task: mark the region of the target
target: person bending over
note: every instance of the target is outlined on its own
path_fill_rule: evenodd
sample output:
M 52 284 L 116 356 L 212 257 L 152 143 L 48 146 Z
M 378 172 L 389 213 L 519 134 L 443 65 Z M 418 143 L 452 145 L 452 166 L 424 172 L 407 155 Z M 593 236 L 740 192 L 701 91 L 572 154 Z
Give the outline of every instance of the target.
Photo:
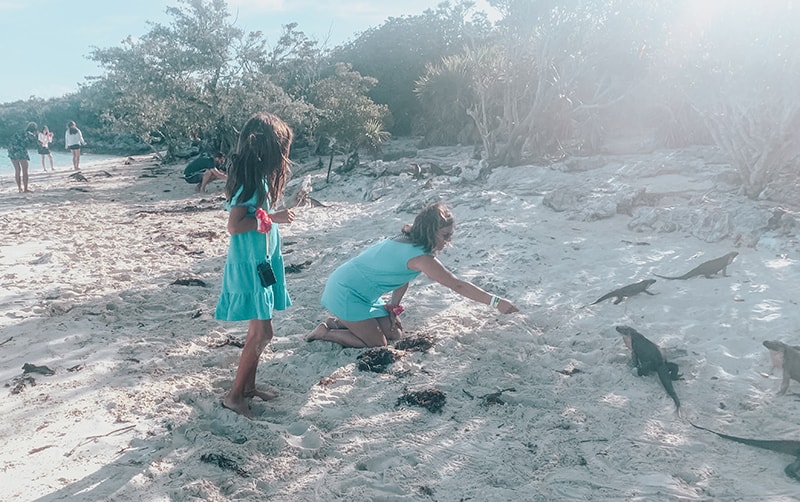
M 404 226 L 400 235 L 379 242 L 337 268 L 327 280 L 320 303 L 335 316 L 320 324 L 305 338 L 309 341 L 324 340 L 355 348 L 386 346 L 388 340 L 398 340 L 403 336 L 402 327 L 397 317 L 402 310 L 400 303 L 411 281 L 421 273 L 467 298 L 490 305 L 505 314 L 519 311 L 509 300 L 491 294 L 467 281 L 457 278 L 434 256 L 451 241 L 454 231 L 454 219 L 449 209 L 442 203 L 436 203 L 422 210 L 416 217 L 412 226 Z M 392 291 L 389 304 L 382 303 L 381 296 Z
M 188 184 L 196 184 L 195 192 L 205 192 L 207 184 L 215 180 L 227 180 L 225 164 L 225 154 L 218 152 L 211 158 L 205 156 L 201 156 L 195 159 L 187 165 L 184 171 L 184 177 Z

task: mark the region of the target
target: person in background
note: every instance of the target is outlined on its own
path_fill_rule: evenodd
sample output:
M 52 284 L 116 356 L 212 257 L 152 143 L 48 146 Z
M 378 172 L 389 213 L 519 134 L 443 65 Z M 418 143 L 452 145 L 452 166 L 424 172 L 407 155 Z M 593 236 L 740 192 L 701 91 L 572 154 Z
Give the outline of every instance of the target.
M 45 172 L 47 172 L 45 161 L 45 157 L 49 157 L 49 160 L 51 171 L 55 171 L 53 157 L 49 147 L 50 144 L 53 140 L 53 134 L 49 129 L 47 125 L 44 125 L 38 135 L 38 152 L 41 156 L 42 167 Z
M 204 155 L 197 158 L 190 162 L 184 170 L 184 179 L 191 184 L 196 184 L 195 192 L 206 192 L 206 187 L 210 181 L 227 179 L 225 163 L 225 154 L 218 152 L 211 158 Z
M 328 279 L 320 301 L 334 316 L 321 323 L 306 337 L 306 341 L 323 340 L 354 348 L 386 346 L 388 340 L 399 340 L 403 334 L 398 316 L 404 310 L 400 303 L 411 281 L 421 273 L 465 297 L 488 305 L 504 314 L 519 311 L 510 301 L 489 293 L 467 281 L 457 278 L 434 256 L 450 243 L 454 233 L 454 217 L 443 203 L 435 203 L 422 210 L 416 217 L 412 226 L 405 225 L 399 235 L 379 242 L 337 268 Z M 392 291 L 390 302 L 383 303 L 381 296 Z
M 72 152 L 73 170 L 79 170 L 79 166 L 82 146 L 86 144 L 81 132 L 74 121 L 68 121 L 65 137 L 65 148 Z
M 285 274 L 278 224 L 290 223 L 295 219 L 292 209 L 275 210 L 289 175 L 289 153 L 293 135 L 291 128 L 277 116 L 267 113 L 257 113 L 247 121 L 241 131 L 226 183 L 227 208 L 229 212 L 227 227 L 230 237 L 229 248 L 224 268 L 221 293 L 214 314 L 217 320 L 232 321 L 249 320 L 248 330 L 235 378 L 230 390 L 222 399 L 222 406 L 248 418 L 253 418 L 248 399 L 257 397 L 265 401 L 277 398 L 277 391 L 257 389 L 255 381 L 260 356 L 274 334 L 272 322 L 274 310 L 285 310 L 291 303 L 286 289 Z
M 24 130 L 17 133 L 13 136 L 8 146 L 8 155 L 15 169 L 15 179 L 20 193 L 30 193 L 29 186 L 29 163 L 30 159 L 28 149 L 36 145 L 38 124 L 29 121 Z

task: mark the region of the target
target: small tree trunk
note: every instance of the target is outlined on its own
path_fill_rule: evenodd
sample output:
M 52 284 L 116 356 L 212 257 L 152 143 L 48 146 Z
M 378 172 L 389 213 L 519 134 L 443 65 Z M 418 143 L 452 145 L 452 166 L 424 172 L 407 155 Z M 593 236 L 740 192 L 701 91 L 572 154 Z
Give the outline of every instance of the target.
M 328 168 L 327 170 L 326 183 L 330 183 L 330 176 L 332 167 L 332 163 L 334 158 L 334 151 L 335 150 L 331 149 Z

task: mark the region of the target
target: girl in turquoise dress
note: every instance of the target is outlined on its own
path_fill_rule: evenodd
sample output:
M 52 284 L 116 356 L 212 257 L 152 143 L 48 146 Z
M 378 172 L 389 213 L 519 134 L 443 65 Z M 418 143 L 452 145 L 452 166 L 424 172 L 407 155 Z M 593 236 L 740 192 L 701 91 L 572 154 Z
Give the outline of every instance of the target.
M 335 270 L 326 283 L 320 303 L 335 315 L 316 327 L 306 339 L 331 341 L 346 347 L 366 347 L 385 346 L 388 340 L 396 340 L 402 337 L 402 327 L 397 316 L 403 311 L 400 303 L 411 281 L 421 273 L 467 298 L 488 304 L 505 314 L 519 311 L 510 301 L 489 293 L 467 281 L 455 277 L 435 256 L 452 238 L 454 230 L 454 219 L 448 208 L 439 202 L 422 210 L 416 217 L 413 225 L 404 227 L 399 236 L 379 242 Z M 388 304 L 381 300 L 381 296 L 392 291 L 391 299 Z
M 222 405 L 248 418 L 253 418 L 248 399 L 256 397 L 266 401 L 277 397 L 277 392 L 258 390 L 254 382 L 260 355 L 273 336 L 272 318 L 274 310 L 284 310 L 291 304 L 286 287 L 278 224 L 293 222 L 294 212 L 289 209 L 274 211 L 289 174 L 289 152 L 294 133 L 285 122 L 272 114 L 258 113 L 248 120 L 241 132 L 226 183 L 227 207 L 229 214 L 227 228 L 230 234 L 230 243 L 223 276 L 222 289 L 215 313 L 216 319 L 230 321 L 249 320 L 248 331 L 234 382 L 230 390 L 222 399 Z M 262 283 L 257 268 L 265 263 L 270 263 L 274 277 L 273 284 Z

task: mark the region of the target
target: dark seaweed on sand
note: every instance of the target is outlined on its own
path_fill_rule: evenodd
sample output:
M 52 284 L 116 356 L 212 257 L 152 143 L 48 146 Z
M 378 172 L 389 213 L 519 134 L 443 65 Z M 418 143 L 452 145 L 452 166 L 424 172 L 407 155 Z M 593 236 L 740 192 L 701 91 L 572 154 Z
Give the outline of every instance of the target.
M 227 457 L 223 454 L 208 453 L 201 456 L 200 460 L 207 463 L 214 464 L 223 469 L 233 471 L 243 477 L 248 477 L 248 473 L 243 469 L 233 460 Z
M 378 373 L 385 373 L 389 365 L 390 365 L 398 359 L 400 355 L 385 347 L 380 347 L 378 348 L 370 349 L 357 357 L 358 361 L 357 366 L 360 371 L 370 371 Z
M 426 335 L 419 335 L 414 337 L 404 338 L 395 343 L 394 347 L 399 350 L 403 350 L 411 352 L 421 351 L 422 352 L 426 352 L 434 345 L 435 339 Z
M 436 389 L 426 389 L 428 390 L 410 392 L 406 390 L 402 396 L 397 401 L 396 406 L 403 404 L 423 407 L 432 412 L 441 413 L 446 401 L 446 394 Z

